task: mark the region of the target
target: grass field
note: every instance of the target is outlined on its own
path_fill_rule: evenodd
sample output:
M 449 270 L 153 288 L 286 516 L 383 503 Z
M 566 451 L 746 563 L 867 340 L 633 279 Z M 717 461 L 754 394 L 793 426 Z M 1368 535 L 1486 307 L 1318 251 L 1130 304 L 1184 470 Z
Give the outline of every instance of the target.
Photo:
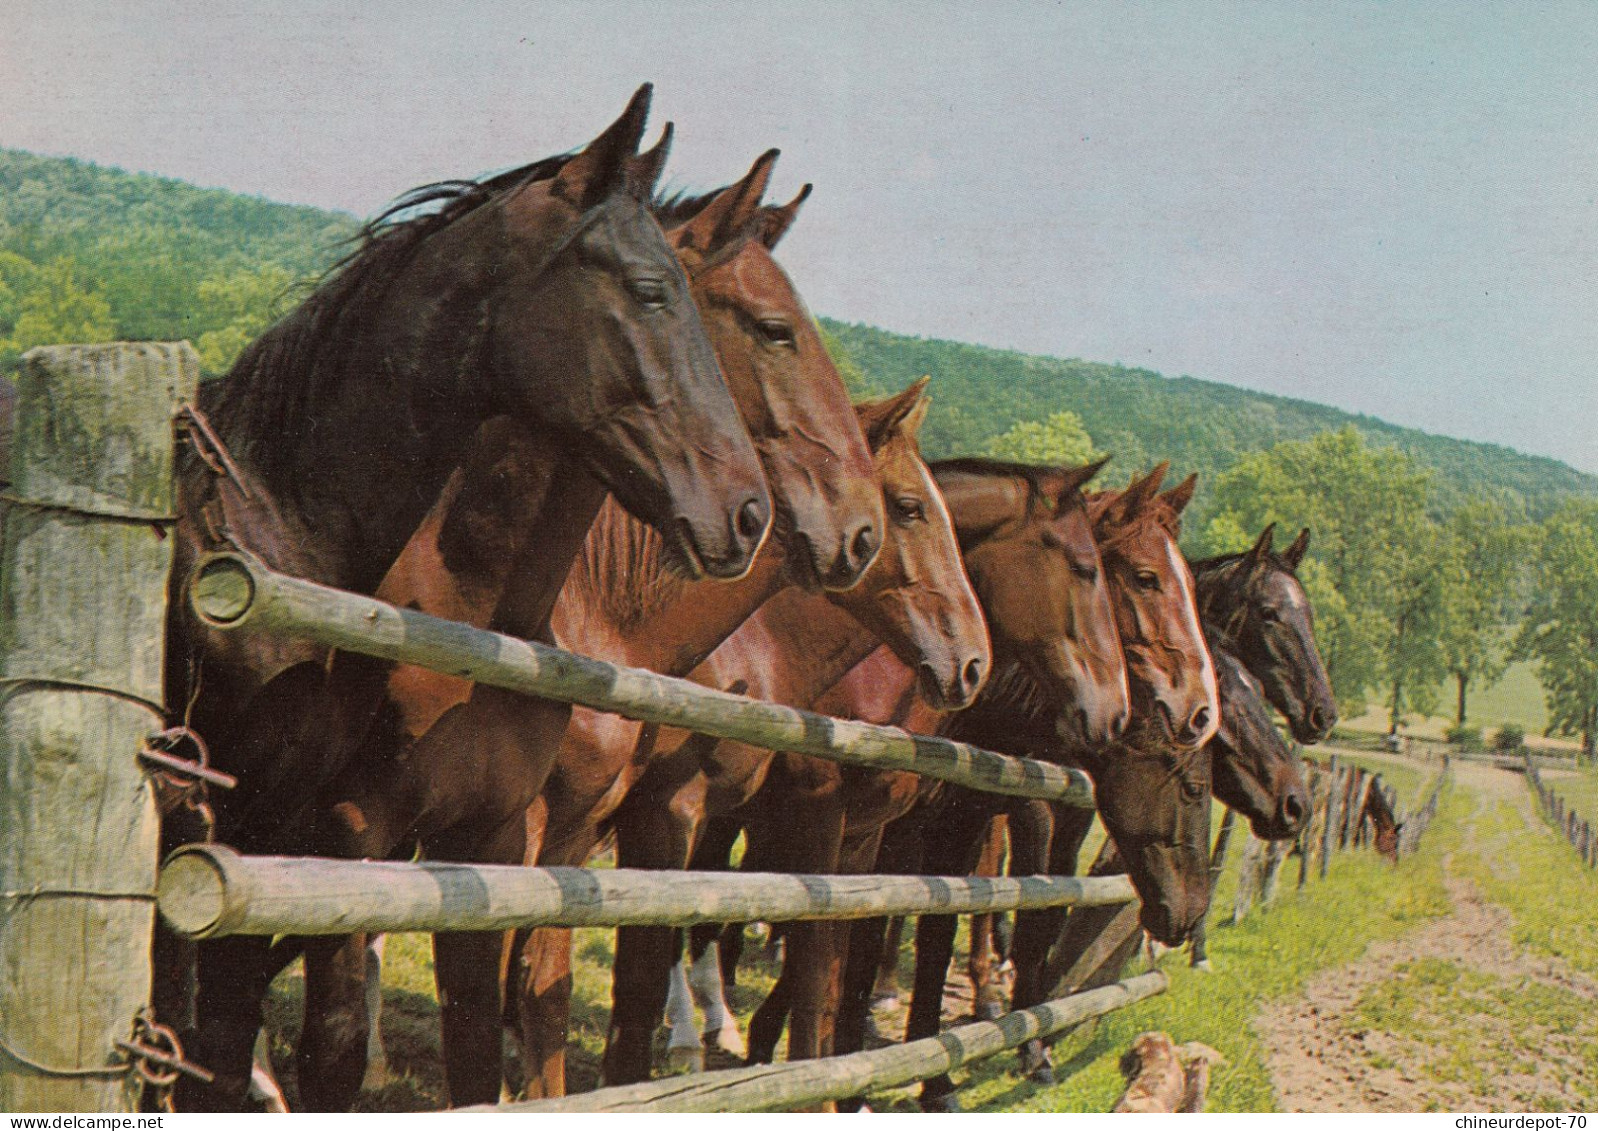
M 1501 680 L 1490 687 L 1472 690 L 1467 702 L 1470 725 L 1479 727 L 1488 740 L 1501 725 L 1509 724 L 1520 726 L 1534 745 L 1542 743 L 1541 735 L 1548 722 L 1544 695 L 1531 662 L 1520 662 L 1510 666 Z M 1442 688 L 1436 716 L 1408 716 L 1404 729 L 1414 736 L 1441 740 L 1454 722 L 1454 688 L 1451 682 Z M 1340 721 L 1339 727 L 1374 733 L 1385 733 L 1388 728 L 1387 711 L 1379 706 L 1372 706 L 1363 715 Z M 1558 747 L 1574 747 L 1568 740 L 1554 739 L 1547 742 Z
M 1214 972 L 1191 971 L 1182 953 L 1167 954 L 1160 963 L 1173 979 L 1170 993 L 1092 1023 L 1061 1041 L 1054 1052 L 1062 1082 L 1045 1088 L 1015 1076 L 1013 1054 L 1002 1054 L 966 1072 L 960 1098 L 968 1110 L 1107 1111 L 1122 1087 L 1117 1060 L 1138 1032 L 1163 1028 L 1179 1041 L 1202 1040 L 1226 1055 L 1213 1077 L 1209 1111 L 1272 1111 L 1277 1103 L 1264 1045 L 1254 1026 L 1264 1003 L 1298 995 L 1315 975 L 1354 962 L 1377 941 L 1399 939 L 1451 913 L 1450 886 L 1466 878 L 1513 917 L 1515 944 L 1531 953 L 1555 956 L 1590 975 L 1598 975 L 1598 878 L 1578 866 L 1573 852 L 1532 817 L 1516 792 L 1526 787 L 1506 774 L 1510 799 L 1493 801 L 1458 785 L 1449 791 L 1418 852 L 1395 867 L 1365 849 L 1335 856 L 1327 879 L 1296 889 L 1297 866 L 1290 860 L 1278 902 L 1235 925 L 1225 924 L 1236 883 L 1237 844 L 1214 901 L 1209 947 Z M 1524 1068 L 1528 1042 L 1598 1037 L 1591 1015 L 1542 985 L 1488 977 L 1457 962 L 1423 959 L 1368 987 L 1356 1006 L 1359 1023 L 1392 1031 L 1392 1041 L 1422 1052 L 1421 1081 L 1469 1090 Z M 395 1077 L 385 1088 L 362 1095 L 366 1111 L 432 1108 L 442 1104 L 429 950 L 422 938 L 407 936 L 391 940 L 385 979 L 385 1032 Z M 594 1087 L 608 1006 L 609 933 L 580 930 L 569 1079 L 575 1089 Z M 1434 765 L 1355 755 L 1398 787 L 1405 806 L 1413 805 L 1435 771 Z M 276 1060 L 286 1065 L 298 989 L 291 972 L 280 982 L 273 1004 Z M 776 967 L 759 957 L 744 967 L 734 1004 L 745 1017 L 770 986 Z M 914 1111 L 913 1087 L 872 1097 L 875 1111 Z M 1484 1037 L 1484 1025 L 1458 1019 L 1488 1014 L 1508 1019 Z M 1587 775 L 1580 784 L 1598 795 L 1598 775 Z M 907 946 L 900 970 L 908 976 L 911 957 Z M 1598 1058 L 1589 1079 L 1598 1083 Z

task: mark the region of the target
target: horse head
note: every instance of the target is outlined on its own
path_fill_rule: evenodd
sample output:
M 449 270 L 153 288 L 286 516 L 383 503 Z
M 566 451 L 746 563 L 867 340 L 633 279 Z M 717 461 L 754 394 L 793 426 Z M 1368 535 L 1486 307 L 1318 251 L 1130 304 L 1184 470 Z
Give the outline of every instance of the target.
M 884 533 L 884 512 L 870 454 L 841 378 L 804 303 L 772 253 L 793 222 L 811 187 L 806 185 L 791 202 L 781 206 L 761 203 L 779 151 L 763 153 L 741 181 L 700 198 L 672 198 L 656 204 L 656 213 L 687 272 L 692 293 L 731 392 L 761 460 L 776 505 L 775 527 L 786 548 L 789 571 L 800 584 L 839 591 L 855 585 L 875 557 Z
M 1023 698 L 1044 700 L 1035 712 L 1051 734 L 1061 724 L 1088 743 L 1110 741 L 1125 728 L 1129 709 L 1126 671 L 1109 592 L 1081 489 L 1103 465 L 1103 461 L 1080 468 L 1043 467 L 977 459 L 957 459 L 935 463 L 934 472 L 948 502 L 966 566 L 987 617 L 995 652 L 1006 683 L 1025 690 Z
M 1307 527 L 1283 553 L 1272 553 L 1274 523 L 1266 528 L 1250 551 L 1197 563 L 1193 566 L 1202 620 L 1262 683 L 1266 697 L 1287 718 L 1297 741 L 1311 745 L 1329 734 L 1337 718 L 1335 699 L 1315 642 L 1312 610 L 1296 574 L 1310 540 Z
M 1194 477 L 1161 495 L 1158 490 L 1168 465 L 1162 464 L 1123 490 L 1097 494 L 1089 507 L 1115 606 L 1117 624 L 1125 654 L 1134 712 L 1163 727 L 1173 744 L 1193 749 L 1210 741 L 1219 725 L 1220 714 L 1214 669 L 1199 622 L 1191 574 L 1177 547 L 1181 512 L 1193 496 Z
M 1211 744 L 1215 797 L 1250 820 L 1254 835 L 1267 840 L 1291 839 L 1301 831 L 1310 812 L 1310 801 L 1298 760 L 1277 731 L 1261 687 L 1236 656 L 1223 646 L 1212 643 L 1211 651 L 1218 678 L 1222 723 Z
M 916 673 L 920 693 L 933 707 L 954 711 L 969 705 L 985 682 L 992 660 L 984 614 L 965 572 L 950 515 L 934 477 L 920 455 L 916 437 L 929 403 L 925 396 L 926 377 L 895 396 L 856 406 L 872 454 L 887 520 L 883 545 L 858 585 L 831 598 L 890 646 L 899 659 Z
M 666 147 L 638 154 L 651 93 L 646 84 L 613 125 L 549 176 L 544 170 L 499 195 L 447 249 L 473 276 L 457 306 L 439 301 L 438 317 L 474 320 L 486 342 L 482 393 L 497 411 L 538 418 L 562 435 L 574 458 L 583 461 L 630 512 L 662 532 L 673 565 L 689 576 L 736 577 L 745 571 L 770 527 L 771 503 L 759 460 L 727 388 L 692 296 L 686 274 L 651 212 L 650 200 Z

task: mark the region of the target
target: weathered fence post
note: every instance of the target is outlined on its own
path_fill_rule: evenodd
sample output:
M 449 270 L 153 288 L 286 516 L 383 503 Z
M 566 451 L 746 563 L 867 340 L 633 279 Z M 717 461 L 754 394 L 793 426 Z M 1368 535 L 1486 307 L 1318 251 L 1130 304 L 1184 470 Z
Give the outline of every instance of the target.
M 1335 839 L 1340 799 L 1343 789 L 1343 775 L 1339 768 L 1337 758 L 1334 754 L 1329 760 L 1328 770 L 1329 778 L 1329 788 L 1319 864 L 1319 878 L 1323 880 L 1327 877 L 1330 857 Z
M 114 1042 L 132 1037 L 135 1018 L 147 1004 L 159 830 L 152 791 L 136 757 L 145 738 L 161 728 L 166 599 L 172 552 L 174 407 L 194 396 L 199 360 L 187 343 L 43 347 L 24 356 L 10 486 L 0 545 L 0 1111 L 133 1111 L 138 1099 L 137 1079 Z
M 1227 852 L 1236 818 L 1235 810 L 1226 808 L 1211 854 L 1209 868 L 1209 887 L 1212 898 L 1224 869 Z M 1208 969 L 1207 946 L 1207 929 L 1208 913 L 1196 924 L 1191 936 L 1190 966 Z

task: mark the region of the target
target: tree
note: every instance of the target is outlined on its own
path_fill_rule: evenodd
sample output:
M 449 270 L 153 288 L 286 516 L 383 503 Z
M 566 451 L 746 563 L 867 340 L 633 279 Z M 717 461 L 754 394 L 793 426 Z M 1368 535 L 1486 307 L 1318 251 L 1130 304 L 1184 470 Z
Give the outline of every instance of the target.
M 986 446 L 986 455 L 1024 463 L 1066 466 L 1081 466 L 1102 457 L 1103 453 L 1097 452 L 1080 416 L 1072 411 L 1057 411 L 1042 421 L 1020 420 L 1007 431 L 990 439 Z
M 1316 611 L 1318 644 L 1339 702 L 1350 715 L 1362 710 L 1366 693 L 1384 685 L 1399 712 L 1427 696 L 1427 687 L 1440 679 L 1428 638 L 1431 604 L 1440 595 L 1427 579 L 1426 562 L 1433 551 L 1434 529 L 1427 517 L 1431 475 L 1398 450 L 1368 445 L 1359 431 L 1350 426 L 1303 441 L 1289 441 L 1247 456 L 1216 479 L 1208 520 L 1198 540 L 1201 553 L 1227 552 L 1274 521 L 1287 530 L 1307 525 L 1313 532 L 1309 559 L 1301 574 Z
M 1598 500 L 1569 500 L 1542 525 L 1540 549 L 1535 558 L 1533 596 L 1515 646 L 1515 656 L 1535 659 L 1549 711 L 1549 734 L 1580 735 L 1584 758 L 1593 759 L 1598 729 Z
M 1520 611 L 1522 575 L 1526 573 L 1529 538 L 1524 527 L 1510 523 L 1502 507 L 1486 499 L 1464 504 L 1450 516 L 1439 536 L 1448 543 L 1446 555 L 1453 565 L 1443 595 L 1444 607 L 1439 625 L 1440 642 L 1448 672 L 1456 687 L 1456 725 L 1463 728 L 1468 720 L 1468 694 L 1471 688 L 1486 688 L 1497 682 L 1507 670 L 1513 625 Z
M 98 294 L 81 288 L 76 281 L 74 261 L 61 256 L 41 266 L 10 253 L 0 253 L 0 368 L 11 368 L 23 352 L 36 346 L 67 343 L 107 341 L 116 334 L 108 303 Z

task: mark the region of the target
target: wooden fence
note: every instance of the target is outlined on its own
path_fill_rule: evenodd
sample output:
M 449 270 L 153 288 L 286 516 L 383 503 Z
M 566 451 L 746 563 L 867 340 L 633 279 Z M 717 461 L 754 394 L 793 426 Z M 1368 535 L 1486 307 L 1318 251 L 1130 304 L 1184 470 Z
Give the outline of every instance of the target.
M 1527 754 L 1524 763 L 1525 776 L 1536 795 L 1542 815 L 1555 826 L 1577 852 L 1584 864 L 1590 868 L 1598 868 L 1598 839 L 1595 835 L 1591 821 L 1581 817 L 1567 804 L 1565 799 L 1545 785 L 1536 762 Z
M 205 845 L 175 853 L 157 879 L 154 788 L 146 773 L 151 732 L 159 730 L 173 502 L 173 423 L 194 393 L 198 365 L 186 343 L 36 349 L 25 358 L 12 479 L 0 550 L 0 782 L 0 1004 L 0 1111 L 132 1111 L 140 1073 L 162 1062 L 143 1017 L 150 986 L 149 941 L 156 901 L 170 924 L 199 938 L 232 933 L 342 934 L 355 930 L 495 929 L 513 925 L 601 925 L 905 914 L 1125 903 L 1131 891 L 1124 877 L 994 879 L 698 875 L 245 857 Z M 217 555 L 202 562 L 189 589 L 194 610 L 219 630 L 294 633 L 336 647 L 716 736 L 866 766 L 915 772 L 977 789 L 1091 807 L 1091 782 L 1076 771 L 937 739 L 785 708 L 444 621 L 273 573 L 245 555 Z M 621 1106 L 704 1111 L 805 1104 L 890 1083 L 908 1083 L 1165 990 L 1164 976 L 1153 975 L 1097 995 L 1078 995 L 893 1050 L 747 1071 L 723 1087 L 709 1077 L 613 1098 Z M 611 1101 L 594 1093 L 564 1101 L 572 1110 Z

